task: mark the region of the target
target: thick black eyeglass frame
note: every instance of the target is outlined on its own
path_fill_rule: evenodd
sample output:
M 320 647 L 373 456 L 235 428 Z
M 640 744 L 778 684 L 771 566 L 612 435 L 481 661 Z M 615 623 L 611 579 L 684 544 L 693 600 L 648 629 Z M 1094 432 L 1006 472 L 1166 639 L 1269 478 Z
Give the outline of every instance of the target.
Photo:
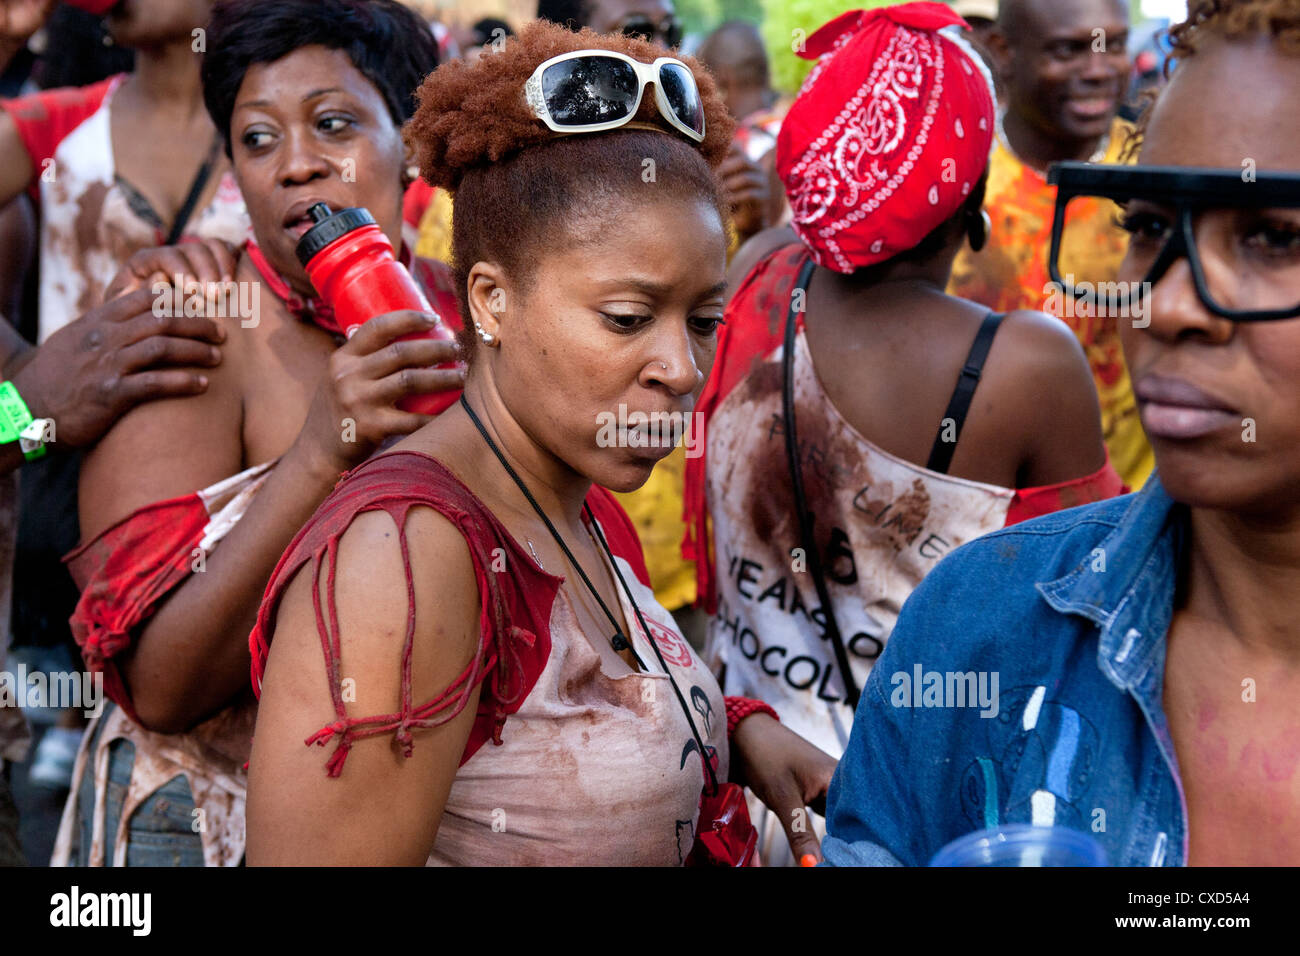
M 1054 163 L 1048 170 L 1047 184 L 1058 187 L 1048 264 L 1050 277 L 1063 292 L 1075 298 L 1074 284 L 1065 282 L 1060 274 L 1059 260 L 1067 204 L 1078 197 L 1099 197 L 1122 203 L 1136 198 L 1176 209 L 1177 223 L 1142 282 L 1130 295 L 1131 306 L 1140 302 L 1145 283 L 1155 284 L 1179 258 L 1187 258 L 1200 301 L 1214 315 L 1236 322 L 1273 321 L 1300 317 L 1300 303 L 1289 309 L 1263 310 L 1227 310 L 1213 300 L 1197 249 L 1193 225 L 1194 214 L 1210 208 L 1300 208 L 1300 173 L 1258 172 L 1248 182 L 1240 171 L 1193 167 L 1100 165 L 1074 161 Z

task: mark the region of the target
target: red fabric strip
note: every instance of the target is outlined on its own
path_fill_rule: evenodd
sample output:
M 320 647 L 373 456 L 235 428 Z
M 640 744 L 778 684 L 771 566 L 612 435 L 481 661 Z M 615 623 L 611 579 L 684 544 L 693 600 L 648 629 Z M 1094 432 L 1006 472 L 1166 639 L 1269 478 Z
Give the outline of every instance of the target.
M 1111 464 L 1108 450 L 1102 467 L 1092 474 L 1060 483 L 1038 487 L 1017 489 L 1007 514 L 1004 526 L 1009 526 L 1043 515 L 1125 494 L 1129 490 Z
M 518 710 L 546 666 L 551 647 L 549 622 L 552 604 L 563 579 L 543 572 L 477 497 L 435 458 L 416 452 L 392 452 L 378 456 L 346 474 L 283 555 L 266 590 L 250 640 L 253 688 L 259 697 L 280 598 L 299 570 L 311 566 L 314 610 L 337 719 L 305 740 L 309 746 L 338 738 L 326 772 L 337 777 L 353 744 L 358 740 L 392 732 L 409 757 L 413 747 L 412 729 L 440 726 L 462 712 L 474 687 L 483 684 L 475 720 L 461 760 L 462 766 L 488 739 L 499 745 L 506 718 Z M 407 584 L 408 615 L 402 661 L 400 710 L 395 713 L 350 718 L 343 703 L 339 664 L 341 646 L 334 596 L 337 543 L 357 515 L 378 510 L 388 512 L 397 526 Z M 440 695 L 416 706 L 410 694 L 414 628 L 414 591 L 404 524 L 410 508 L 423 505 L 435 510 L 458 528 L 469 546 L 481 602 L 479 648 L 470 664 Z M 588 500 L 614 552 L 629 562 L 643 581 L 648 581 L 635 532 L 620 506 L 606 490 L 594 487 Z M 322 608 L 318 584 L 324 568 L 326 599 Z M 506 572 L 492 571 L 500 555 L 504 553 Z
M 142 507 L 63 558 L 81 594 L 69 625 L 90 671 L 104 674 L 105 694 L 139 722 L 115 659 L 129 648 L 140 625 L 152 615 L 159 603 L 190 575 L 193 558 L 210 517 L 200 495 L 195 493 Z

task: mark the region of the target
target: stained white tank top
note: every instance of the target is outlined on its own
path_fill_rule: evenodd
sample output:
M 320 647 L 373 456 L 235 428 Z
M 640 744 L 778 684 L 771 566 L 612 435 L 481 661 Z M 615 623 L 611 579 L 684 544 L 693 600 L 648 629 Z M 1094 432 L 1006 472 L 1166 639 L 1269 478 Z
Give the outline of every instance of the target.
M 714 414 L 708 432 L 707 504 L 713 522 L 719 602 L 705 654 L 727 694 L 761 698 L 777 709 L 783 723 L 837 758 L 843 754 L 853 722 L 835 652 L 825 632 L 825 617 L 802 548 L 786 453 L 782 396 L 782 348 L 778 348 L 733 389 Z M 888 639 L 903 603 L 929 570 L 951 549 L 1004 525 L 1014 490 L 939 474 L 889 454 L 863 437 L 834 408 L 817 378 L 802 330 L 797 336 L 793 366 L 795 407 L 803 481 L 830 597 L 857 684 L 861 688 Z
M 544 669 L 519 710 L 507 719 L 500 746 L 485 743 L 457 772 L 444 809 L 429 865 L 681 866 L 693 846 L 705 771 L 685 712 L 620 587 L 620 598 L 636 655 L 648 666 L 645 672 L 632 671 L 605 640 L 594 641 L 583 633 L 564 590 L 558 593 L 550 615 L 551 652 Z M 615 559 L 686 702 L 699 733 L 715 755 L 718 781 L 726 783 L 729 768 L 725 705 L 713 675 L 691 649 L 672 618 L 621 557 Z

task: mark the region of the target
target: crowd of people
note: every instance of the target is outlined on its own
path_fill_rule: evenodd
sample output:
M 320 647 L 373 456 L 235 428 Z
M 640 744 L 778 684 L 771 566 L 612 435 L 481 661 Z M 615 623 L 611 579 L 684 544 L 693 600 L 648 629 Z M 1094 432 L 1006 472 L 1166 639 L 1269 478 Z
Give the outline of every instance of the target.
M 1121 0 L 966 0 L 829 6 L 783 51 L 750 21 L 687 34 L 670 0 L 540 0 L 534 20 L 435 24 L 398 0 L 0 0 L 0 550 L 0 708 L 0 864 L 27 863 L 9 781 L 17 764 L 65 796 L 52 865 L 925 865 L 967 834 L 1021 825 L 1080 835 L 1111 865 L 1300 863 L 1300 766 L 1294 757 L 1300 565 L 1300 132 L 1276 119 L 1300 111 L 1300 1 L 1194 0 L 1156 42 L 1164 67 L 1134 60 L 1129 5 Z M 312 269 L 347 221 L 411 277 L 412 307 L 374 306 L 357 327 Z M 104 695 L 92 716 L 68 705 L 32 748 L 3 646 L 64 652 Z M 778 89 L 776 57 L 800 61 L 798 89 Z

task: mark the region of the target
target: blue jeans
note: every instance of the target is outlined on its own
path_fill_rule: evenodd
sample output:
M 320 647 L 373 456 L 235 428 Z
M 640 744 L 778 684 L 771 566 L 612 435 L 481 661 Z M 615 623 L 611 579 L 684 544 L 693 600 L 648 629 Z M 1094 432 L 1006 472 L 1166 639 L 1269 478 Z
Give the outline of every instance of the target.
M 136 810 L 128 824 L 126 865 L 149 867 L 204 866 L 201 834 L 193 830 L 195 804 L 187 779 L 179 774 L 146 799 Z M 108 783 L 104 822 L 105 862 L 111 865 L 115 850 L 115 841 L 134 762 L 134 744 L 120 739 L 109 744 Z M 78 792 L 77 839 L 69 862 L 78 866 L 89 866 L 95 807 L 95 783 L 93 771 L 93 759 L 104 724 L 102 720 L 91 743 L 88 765 Z

